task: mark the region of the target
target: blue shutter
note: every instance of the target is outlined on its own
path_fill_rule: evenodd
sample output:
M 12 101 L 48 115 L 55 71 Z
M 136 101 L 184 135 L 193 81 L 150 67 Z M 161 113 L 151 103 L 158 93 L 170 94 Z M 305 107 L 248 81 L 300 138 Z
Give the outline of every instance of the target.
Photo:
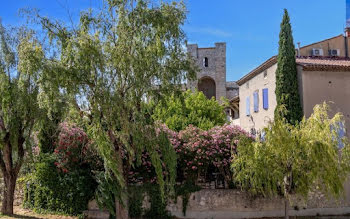
M 258 112 L 259 111 L 258 98 L 258 93 L 256 90 L 256 93 L 255 91 L 253 95 L 254 99 L 254 112 Z
M 246 115 L 249 116 L 250 114 L 250 97 L 247 97 L 246 100 Z
M 264 109 L 268 109 L 269 105 L 268 107 L 268 88 L 264 88 L 266 89 L 263 89 L 263 107 Z

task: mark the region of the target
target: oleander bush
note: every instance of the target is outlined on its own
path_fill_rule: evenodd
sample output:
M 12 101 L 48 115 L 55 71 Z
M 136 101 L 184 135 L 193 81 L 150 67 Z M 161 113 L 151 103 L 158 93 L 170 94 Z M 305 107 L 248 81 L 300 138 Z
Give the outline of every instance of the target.
M 190 125 L 186 129 L 179 132 L 175 132 L 163 125 L 160 126 L 167 134 L 177 154 L 177 170 L 178 174 L 177 179 L 178 182 L 190 181 L 197 182 L 200 176 L 204 176 L 209 174 L 209 170 L 219 173 L 223 176 L 227 185 L 232 185 L 232 173 L 230 169 L 230 166 L 233 156 L 231 155 L 236 153 L 236 148 L 240 139 L 244 136 L 253 141 L 253 136 L 252 136 L 238 126 L 234 126 L 226 124 L 222 126 L 217 126 L 207 131 Z M 143 153 L 141 158 L 142 160 L 141 165 L 132 169 L 129 173 L 129 177 L 130 183 L 148 182 L 152 183 L 156 181 L 154 173 L 154 168 L 152 167 L 148 153 Z
M 63 213 L 73 215 L 81 214 L 83 210 L 87 209 L 88 201 L 94 197 L 95 191 L 97 184 L 92 171 L 100 166 L 101 164 L 97 155 L 92 149 L 91 142 L 84 131 L 73 124 L 63 123 L 59 126 L 59 133 L 57 141 L 54 144 L 54 153 L 39 153 L 33 173 L 28 178 L 25 190 L 24 206 L 39 211 L 49 211 Z

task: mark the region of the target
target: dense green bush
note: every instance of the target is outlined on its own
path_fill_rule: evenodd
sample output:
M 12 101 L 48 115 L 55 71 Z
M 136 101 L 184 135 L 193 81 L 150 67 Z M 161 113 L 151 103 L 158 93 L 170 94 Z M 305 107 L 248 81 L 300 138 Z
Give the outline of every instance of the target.
M 56 161 L 52 155 L 41 155 L 40 160 L 35 166 L 36 170 L 29 181 L 28 181 L 25 189 L 24 206 L 30 208 L 40 211 L 44 210 L 64 213 L 74 215 L 82 213 L 82 211 L 86 209 L 88 201 L 93 197 L 96 186 L 96 183 L 90 172 L 89 168 L 81 168 L 65 173 L 59 170 L 55 165 Z
M 172 130 L 176 131 L 180 131 L 186 129 L 190 124 L 204 130 L 208 130 L 216 126 L 225 124 L 226 120 L 226 116 L 224 110 L 224 105 L 220 105 L 218 101 L 213 98 L 209 99 L 201 92 L 193 92 L 190 90 L 185 91 L 187 92 L 183 92 L 179 95 L 174 95 L 166 97 L 165 100 L 154 107 L 154 111 L 152 116 L 154 120 L 158 120 L 165 124 Z

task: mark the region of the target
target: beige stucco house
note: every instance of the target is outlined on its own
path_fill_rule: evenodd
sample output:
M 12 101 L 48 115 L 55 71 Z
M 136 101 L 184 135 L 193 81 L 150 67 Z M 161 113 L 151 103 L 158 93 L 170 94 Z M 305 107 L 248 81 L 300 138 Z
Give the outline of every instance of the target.
M 314 43 L 300 47 L 300 44 L 298 44 L 297 55 L 300 56 L 318 56 L 339 57 L 349 57 L 350 53 L 349 47 L 350 43 L 350 39 L 348 36 L 348 30 L 345 35 L 341 34 L 337 36 L 327 39 Z
M 338 58 L 322 57 L 296 57 L 299 83 L 299 89 L 304 115 L 307 117 L 311 115 L 314 106 L 325 101 L 330 103 L 333 114 L 340 111 L 344 116 L 346 129 L 350 131 L 350 60 L 345 58 L 337 57 Z M 273 120 L 276 103 L 275 89 L 276 85 L 275 73 L 277 68 L 277 58 L 274 56 L 236 82 L 240 87 L 239 97 L 240 101 L 239 105 L 240 113 L 239 123 L 244 129 L 254 133 L 259 132 L 262 128 L 266 127 L 269 121 Z M 350 132 L 347 132 L 347 136 L 350 137 Z

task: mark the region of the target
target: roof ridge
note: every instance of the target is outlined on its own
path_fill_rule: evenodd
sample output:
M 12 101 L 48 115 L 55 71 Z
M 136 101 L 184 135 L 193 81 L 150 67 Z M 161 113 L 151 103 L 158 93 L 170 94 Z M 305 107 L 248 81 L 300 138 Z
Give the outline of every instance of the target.
M 336 37 L 345 36 L 342 34 L 329 38 L 327 38 L 327 39 L 312 43 L 301 47 L 299 48 L 302 49 L 306 47 L 307 47 L 320 43 L 333 39 L 338 38 Z
M 275 55 L 268 59 L 263 63 L 258 66 L 238 80 L 235 82 L 239 85 L 243 84 L 244 83 L 248 80 L 256 76 L 256 74 L 260 73 L 261 71 L 265 70 L 270 67 L 274 64 L 277 63 L 277 56 Z
M 322 60 L 343 60 L 350 61 L 350 58 L 335 56 L 296 56 L 296 59 L 307 59 Z

